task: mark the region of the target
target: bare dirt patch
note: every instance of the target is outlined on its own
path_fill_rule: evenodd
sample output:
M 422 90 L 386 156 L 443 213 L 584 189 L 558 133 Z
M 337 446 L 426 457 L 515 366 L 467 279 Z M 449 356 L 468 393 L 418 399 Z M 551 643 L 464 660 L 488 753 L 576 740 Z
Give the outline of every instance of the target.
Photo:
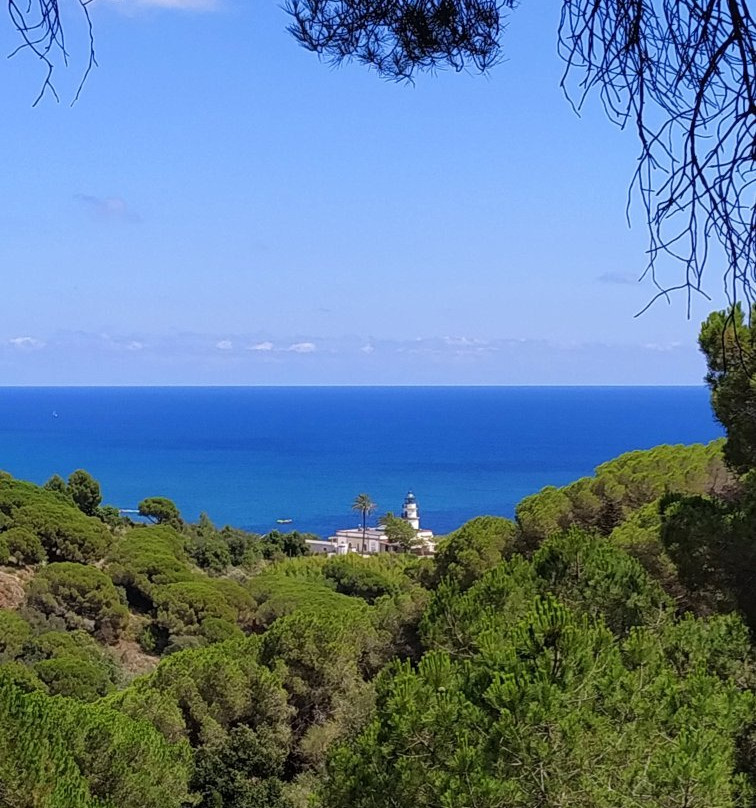
M 22 604 L 25 598 L 24 581 L 28 580 L 28 576 L 23 575 L 23 571 L 19 572 L 9 572 L 0 570 L 0 608 L 9 609 L 16 609 Z
M 157 665 L 159 661 L 159 657 L 145 653 L 136 641 L 124 639 L 121 639 L 117 644 L 111 647 L 111 651 L 117 660 L 128 674 L 132 676 L 138 676 L 151 672 Z

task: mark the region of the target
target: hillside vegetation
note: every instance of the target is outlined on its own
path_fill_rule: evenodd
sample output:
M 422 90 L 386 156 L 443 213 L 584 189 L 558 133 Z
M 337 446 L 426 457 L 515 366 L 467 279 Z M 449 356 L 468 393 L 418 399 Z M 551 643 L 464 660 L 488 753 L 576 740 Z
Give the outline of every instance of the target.
M 156 524 L 132 524 L 100 503 L 99 488 L 84 471 L 39 487 L 4 476 L 0 479 L 0 558 L 4 580 L 13 580 L 20 595 L 0 610 L 0 803 L 8 808 L 153 807 L 258 808 L 420 806 L 695 806 L 719 808 L 750 805 L 755 774 L 751 647 L 746 619 L 753 618 L 736 579 L 723 568 L 705 580 L 687 551 L 750 488 L 726 468 L 719 442 L 706 446 L 666 446 L 622 456 L 599 467 L 595 475 L 561 489 L 548 488 L 520 503 L 515 521 L 491 516 L 476 518 L 442 540 L 435 560 L 403 554 L 370 558 L 309 556 L 302 535 L 273 533 L 264 537 L 214 525 L 205 517 L 186 525 L 171 502 L 155 496 L 142 504 Z

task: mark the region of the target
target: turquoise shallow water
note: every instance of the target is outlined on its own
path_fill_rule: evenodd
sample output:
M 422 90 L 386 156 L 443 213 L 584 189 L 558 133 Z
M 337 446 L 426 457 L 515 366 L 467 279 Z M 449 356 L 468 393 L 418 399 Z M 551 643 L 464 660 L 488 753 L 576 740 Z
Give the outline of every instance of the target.
M 127 509 L 146 496 L 163 495 L 174 499 L 189 520 L 206 510 L 214 521 L 259 530 L 274 528 L 277 517 L 293 518 L 292 528 L 323 533 L 358 522 L 349 505 L 357 493 L 365 491 L 379 504 L 379 512 L 399 510 L 405 492 L 413 488 L 419 501 L 423 523 L 438 533 L 448 532 L 472 516 L 489 513 L 511 516 L 516 502 L 547 484 L 561 485 L 590 473 L 596 465 L 625 451 L 667 443 L 705 442 L 722 435 L 712 416 L 705 388 L 357 388 L 0 388 L 0 468 L 36 483 L 83 466 L 100 480 L 106 501 Z

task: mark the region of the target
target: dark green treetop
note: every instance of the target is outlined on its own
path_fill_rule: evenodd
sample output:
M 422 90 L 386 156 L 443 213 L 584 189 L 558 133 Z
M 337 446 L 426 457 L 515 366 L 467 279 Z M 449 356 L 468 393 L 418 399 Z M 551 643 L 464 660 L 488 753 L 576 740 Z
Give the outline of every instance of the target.
M 74 471 L 69 477 L 68 482 L 67 489 L 70 496 L 78 508 L 87 515 L 91 516 L 95 515 L 102 500 L 101 490 L 99 484 L 89 473 L 82 469 Z
M 180 529 L 182 523 L 180 513 L 176 505 L 170 499 L 163 497 L 151 497 L 143 500 L 139 503 L 138 508 L 140 515 L 150 519 L 157 524 L 166 524 Z

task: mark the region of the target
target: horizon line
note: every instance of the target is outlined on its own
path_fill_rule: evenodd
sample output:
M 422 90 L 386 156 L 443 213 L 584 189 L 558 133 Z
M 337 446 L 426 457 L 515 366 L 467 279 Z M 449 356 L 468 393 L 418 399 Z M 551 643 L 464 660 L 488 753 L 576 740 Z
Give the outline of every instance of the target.
M 586 388 L 607 389 L 636 389 L 640 388 L 667 389 L 678 389 L 706 388 L 704 381 L 697 384 L 690 383 L 684 384 L 625 384 L 597 383 L 575 384 L 543 383 L 521 384 L 446 384 L 439 383 L 423 384 L 369 384 L 365 383 L 311 384 L 217 384 L 185 383 L 153 384 L 109 384 L 103 383 L 81 384 L 1 384 L 0 390 L 21 389 L 528 389 L 537 388 L 582 389 Z

